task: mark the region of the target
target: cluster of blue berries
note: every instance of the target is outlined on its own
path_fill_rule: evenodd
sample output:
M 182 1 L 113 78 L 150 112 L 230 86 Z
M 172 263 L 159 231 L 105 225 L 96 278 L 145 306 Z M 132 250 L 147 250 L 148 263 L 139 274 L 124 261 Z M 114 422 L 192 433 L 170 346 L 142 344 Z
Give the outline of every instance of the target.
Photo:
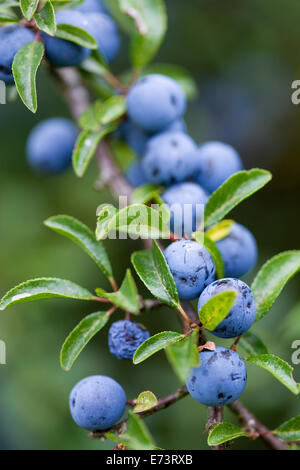
M 77 8 L 66 10 L 59 10 L 56 14 L 56 20 L 57 24 L 65 24 L 77 27 L 87 32 L 97 41 L 99 51 L 107 62 L 113 61 L 117 55 L 120 49 L 121 43 L 119 32 L 116 24 L 105 9 L 100 0 L 87 0 Z M 12 71 L 12 65 L 15 54 L 27 43 L 34 40 L 35 34 L 29 27 L 21 25 L 5 26 L 0 29 L 0 79 L 9 85 L 14 82 Z M 45 47 L 45 53 L 46 57 L 51 64 L 56 67 L 79 66 L 91 53 L 90 49 L 85 48 L 70 41 L 65 40 L 42 33 L 42 37 Z

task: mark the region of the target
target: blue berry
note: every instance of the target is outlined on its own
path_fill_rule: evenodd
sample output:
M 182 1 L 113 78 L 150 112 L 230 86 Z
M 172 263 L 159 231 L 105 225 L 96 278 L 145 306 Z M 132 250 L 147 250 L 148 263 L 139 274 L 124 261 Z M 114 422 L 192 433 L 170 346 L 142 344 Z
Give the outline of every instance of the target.
M 39 123 L 31 132 L 27 141 L 26 148 L 27 156 L 29 163 L 34 170 L 44 173 L 56 173 L 61 171 L 68 167 L 71 163 L 72 154 L 77 135 L 77 129 L 73 122 L 67 119 L 61 118 L 50 118 Z
M 117 55 L 120 49 L 121 42 L 118 29 L 116 24 L 113 19 L 109 16 L 105 14 L 101 13 L 86 13 L 85 16 L 86 23 L 84 28 L 97 42 L 99 47 L 99 51 L 108 62 L 113 61 Z
M 149 182 L 145 175 L 140 161 L 135 161 L 130 164 L 125 173 L 126 178 L 133 187 L 138 187 Z
M 145 76 L 138 80 L 131 88 L 127 96 L 128 114 L 130 118 L 134 123 L 148 132 L 160 132 L 174 121 L 182 116 L 186 107 L 186 100 L 185 95 L 180 85 L 172 79 L 166 76 L 157 74 Z
M 145 174 L 150 182 L 158 184 L 162 184 L 168 186 L 175 183 L 184 181 L 190 178 L 193 172 L 193 153 L 196 147 L 194 141 L 186 134 L 179 132 L 166 132 L 158 135 L 149 140 L 142 162 L 143 167 Z
M 107 429 L 117 423 L 124 413 L 126 404 L 126 396 L 122 387 L 112 378 L 99 375 L 87 377 L 76 384 L 72 390 L 69 399 L 69 404 L 72 417 L 76 424 L 81 427 L 90 430 L 102 430 Z
M 205 248 L 195 241 L 187 240 L 181 240 L 170 244 L 164 252 L 165 257 L 176 284 L 180 300 L 191 300 L 196 298 L 203 290 L 203 289 L 213 281 L 215 277 L 215 266 L 210 254 Z
M 86 58 L 90 55 L 90 50 L 74 43 L 70 41 L 64 40 L 57 37 L 52 37 L 44 33 L 43 36 L 46 56 L 50 63 L 56 67 L 62 67 L 77 66 Z M 56 18 L 57 24 L 66 24 L 78 27 L 84 30 L 87 22 L 84 15 L 79 11 L 73 10 L 61 10 L 56 13 Z
M 100 13 L 107 13 L 107 11 L 101 0 L 85 0 L 75 9 L 83 13 L 97 12 Z
M 119 359 L 132 359 L 136 350 L 144 341 L 150 337 L 149 332 L 138 324 L 134 322 L 127 320 L 120 320 L 112 324 L 109 330 L 108 342 L 110 351 L 113 355 Z
M 225 268 L 225 273 L 226 277 L 233 277 L 238 278 L 242 276 L 252 269 L 256 263 L 257 259 L 257 245 L 254 237 L 250 231 L 245 227 L 237 223 L 234 223 L 228 236 L 216 242 L 218 248 L 222 256 Z
M 34 40 L 34 34 L 31 30 L 26 27 L 19 25 L 13 25 L 15 26 L 0 27 L 0 80 L 4 81 L 7 84 L 13 84 L 14 80 L 12 72 L 12 64 L 16 53 L 26 44 Z
M 225 278 L 216 281 L 211 284 L 204 290 L 200 296 L 198 304 L 198 310 L 209 300 L 214 296 L 222 292 L 232 290 L 237 291 L 237 296 L 234 304 L 227 316 L 211 333 L 221 338 L 232 338 L 243 334 L 251 327 L 255 320 L 256 314 L 256 307 L 253 295 L 251 290 L 247 284 L 240 280 L 231 278 Z
M 214 191 L 227 179 L 233 174 L 241 170 L 242 170 L 242 163 L 239 154 L 229 145 L 219 142 L 207 142 L 200 146 L 195 155 L 195 163 L 196 171 L 194 176 L 197 182 L 205 189 L 210 192 Z
M 227 348 L 217 346 L 215 351 L 204 350 L 199 354 L 201 363 L 199 367 L 193 369 L 186 383 L 188 391 L 193 398 L 200 403 L 207 406 L 222 406 L 233 402 L 241 396 L 245 388 L 247 380 L 247 373 L 244 361 L 241 358 L 237 352 Z
M 170 187 L 162 194 L 162 200 L 169 206 L 171 214 L 170 227 L 172 232 L 181 237 L 185 235 L 189 235 L 197 229 L 202 221 L 203 217 L 203 209 L 208 199 L 208 194 L 198 184 L 190 182 L 183 183 L 180 183 Z

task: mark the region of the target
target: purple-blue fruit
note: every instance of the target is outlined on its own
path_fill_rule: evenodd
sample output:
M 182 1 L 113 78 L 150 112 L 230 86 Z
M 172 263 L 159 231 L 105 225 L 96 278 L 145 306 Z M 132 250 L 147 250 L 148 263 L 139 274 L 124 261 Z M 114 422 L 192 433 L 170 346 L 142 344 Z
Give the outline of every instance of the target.
M 86 58 L 90 55 L 90 50 L 74 43 L 57 37 L 52 37 L 44 33 L 43 32 L 43 37 L 45 48 L 45 54 L 50 63 L 56 67 L 62 67 L 77 66 Z M 57 24 L 68 24 L 79 28 L 85 30 L 87 22 L 84 14 L 79 11 L 73 10 L 61 10 L 56 13 L 56 18 Z
M 26 149 L 27 156 L 30 166 L 35 170 L 42 173 L 57 173 L 68 167 L 71 163 L 73 149 L 77 138 L 77 129 L 73 122 L 64 118 L 50 118 L 39 123 L 31 132 L 27 140 Z
M 247 373 L 245 364 L 239 354 L 232 350 L 224 347 L 217 346 L 215 351 L 204 350 L 199 354 L 201 363 L 199 367 L 193 369 L 186 383 L 188 391 L 193 398 L 200 403 L 207 406 L 223 406 L 233 402 L 241 396 L 245 388 L 247 380 Z
M 69 404 L 72 417 L 76 424 L 81 427 L 90 430 L 102 430 L 107 429 L 117 423 L 124 413 L 126 404 L 126 395 L 122 387 L 112 378 L 105 376 L 98 375 L 88 377 L 78 382 L 72 390 L 69 399 Z
M 166 76 L 158 74 L 150 74 L 139 79 L 131 88 L 127 96 L 128 114 L 131 120 L 137 125 L 148 132 L 160 132 L 174 121 L 182 116 L 186 107 L 186 98 L 183 90 L 179 84 L 174 80 Z
M 31 30 L 24 26 L 18 25 L 8 26 L 0 28 L 0 80 L 4 81 L 7 84 L 13 84 L 14 80 L 12 72 L 12 64 L 15 56 L 18 51 L 26 44 L 34 40 L 34 34 Z
M 209 252 L 197 242 L 189 240 L 181 240 L 170 244 L 163 253 L 165 257 L 176 284 L 180 300 L 191 300 L 196 298 L 203 290 L 203 289 L 213 281 L 215 277 L 215 265 Z
M 237 291 L 237 296 L 235 302 L 229 313 L 225 318 L 211 333 L 221 338 L 233 338 L 239 336 L 248 331 L 254 322 L 256 317 L 256 306 L 252 292 L 248 285 L 239 279 L 229 278 L 225 278 L 216 281 L 211 284 L 204 290 L 200 296 L 198 304 L 198 310 L 208 301 L 214 296 L 226 291 Z
M 228 236 L 216 242 L 216 244 L 222 256 L 225 268 L 225 273 L 226 277 L 231 277 L 238 278 L 242 276 L 252 269 L 256 263 L 257 259 L 257 245 L 254 237 L 250 231 L 245 227 L 237 223 L 234 223 Z
M 99 51 L 102 56 L 109 62 L 113 61 L 117 55 L 120 49 L 121 43 L 119 32 L 116 24 L 113 19 L 109 16 L 103 13 L 86 13 L 85 16 L 86 23 L 84 28 L 97 42 L 99 47 Z
M 215 191 L 222 183 L 232 175 L 242 169 L 242 163 L 239 154 L 229 145 L 219 142 L 212 141 L 202 144 L 198 149 L 195 155 L 195 168 L 196 168 L 194 177 L 199 184 L 208 191 L 211 192 Z
M 162 184 L 168 186 L 178 182 L 182 182 L 190 178 L 193 172 L 194 165 L 193 158 L 196 146 L 193 140 L 187 135 L 181 132 L 166 132 L 158 135 L 149 140 L 142 162 L 143 167 L 145 174 L 150 182 L 158 184 Z
M 109 330 L 108 341 L 109 349 L 112 354 L 119 359 L 132 359 L 136 350 L 144 341 L 150 337 L 150 335 L 148 331 L 140 325 L 134 322 L 127 320 L 120 320 L 112 324 Z
M 171 212 L 170 227 L 172 232 L 181 237 L 185 235 L 189 235 L 197 229 L 203 220 L 204 207 L 208 199 L 208 195 L 206 191 L 202 189 L 202 187 L 195 183 L 189 182 L 185 182 L 174 185 L 168 188 L 162 195 L 162 199 L 168 206 Z
M 140 161 L 135 161 L 130 164 L 125 173 L 126 178 L 133 187 L 138 187 L 147 183 L 148 183 L 148 180 L 144 173 L 142 166 Z
M 107 11 L 101 0 L 85 0 L 75 9 L 83 13 L 97 12 L 100 13 L 107 13 Z

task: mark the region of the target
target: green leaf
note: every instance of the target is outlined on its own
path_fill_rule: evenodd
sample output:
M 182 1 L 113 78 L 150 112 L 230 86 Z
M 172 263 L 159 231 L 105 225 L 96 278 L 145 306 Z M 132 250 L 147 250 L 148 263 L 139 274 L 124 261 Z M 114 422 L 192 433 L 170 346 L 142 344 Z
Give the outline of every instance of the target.
M 204 304 L 199 311 L 199 318 L 202 324 L 207 330 L 212 331 L 217 327 L 228 314 L 233 306 L 235 302 L 237 296 L 237 292 L 233 290 L 228 290 L 215 295 Z
M 248 434 L 239 427 L 230 423 L 224 422 L 215 426 L 212 431 L 210 431 L 208 438 L 208 446 L 216 446 L 232 440 L 241 437 L 248 437 Z
M 72 158 L 74 171 L 78 177 L 82 177 L 85 173 L 89 164 L 95 153 L 99 143 L 108 133 L 113 131 L 116 128 L 112 126 L 109 126 L 97 131 L 93 131 L 85 130 L 80 133 L 76 142 Z
M 93 313 L 85 317 L 72 331 L 66 339 L 63 345 L 60 353 L 60 357 L 61 367 L 66 371 L 70 370 L 73 364 L 81 352 L 91 339 L 105 326 L 108 321 L 110 315 L 106 311 Z
M 129 234 L 134 237 L 149 238 L 153 239 L 160 238 L 169 238 L 169 228 L 163 220 L 161 213 L 145 205 L 139 204 L 132 204 L 118 211 L 109 210 L 109 206 L 106 206 L 99 212 L 98 217 L 96 231 L 96 237 L 98 241 L 108 237 L 109 233 L 118 231 L 122 233 Z
M 138 68 L 142 67 L 151 61 L 161 44 L 165 35 L 167 27 L 167 16 L 165 6 L 163 0 L 118 0 L 118 6 L 120 11 L 127 17 L 125 21 L 121 20 L 127 31 L 132 36 L 131 53 L 131 57 L 133 65 Z M 116 0 L 111 0 L 108 2 L 109 6 Z M 117 12 L 119 19 L 120 14 Z
M 197 327 L 190 336 L 186 337 L 180 341 L 176 343 L 169 345 L 165 350 L 168 359 L 176 374 L 181 382 L 185 383 L 190 373 L 192 368 L 197 367 L 200 365 L 199 351 L 197 350 L 199 331 Z
M 86 109 L 80 117 L 78 121 L 79 126 L 83 129 L 89 131 L 95 131 L 99 130 L 101 122 L 101 112 L 102 104 L 101 100 L 96 100 L 91 106 Z
M 258 336 L 253 333 L 249 331 L 245 332 L 240 339 L 239 344 L 248 355 L 253 355 L 268 354 L 268 350 L 266 346 Z
M 300 439 L 300 415 L 294 417 L 280 425 L 274 432 L 276 434 L 282 439 L 290 441 L 299 441 Z
M 41 11 L 38 12 L 34 14 L 34 19 L 39 29 L 43 31 L 49 35 L 54 36 L 56 32 L 57 27 L 56 26 L 56 22 L 54 9 L 50 0 L 48 0 L 45 4 Z
M 295 381 L 292 374 L 293 368 L 286 362 L 280 358 L 272 354 L 261 354 L 248 357 L 247 360 L 265 369 L 269 372 L 293 393 L 297 395 L 300 391 L 298 385 Z
M 35 113 L 37 109 L 36 78 L 36 74 L 44 54 L 44 47 L 42 43 L 37 41 L 26 43 L 21 49 L 19 49 L 14 58 L 12 69 L 15 83 L 19 94 L 23 102 L 31 112 Z
M 270 309 L 288 281 L 300 270 L 300 251 L 288 251 L 279 254 L 267 261 L 260 270 L 253 282 L 251 287 L 255 300 L 257 308 L 257 320 L 261 319 Z
M 151 201 L 155 199 L 159 195 L 161 191 L 160 187 L 154 184 L 149 183 L 141 186 L 135 189 L 132 195 L 131 200 L 133 204 L 146 204 Z
M 91 49 L 97 49 L 98 45 L 94 38 L 84 30 L 75 26 L 68 24 L 58 24 L 57 27 L 56 36 L 60 38 L 65 40 L 70 41 L 83 47 Z
M 207 235 L 208 234 L 203 234 L 203 232 L 196 232 L 192 235 L 196 241 L 204 246 L 210 254 L 214 262 L 216 270 L 217 277 L 221 280 L 224 276 L 224 265 L 222 257 L 220 252 L 217 246 Z
M 65 215 L 59 215 L 48 218 L 43 224 L 60 234 L 65 236 L 73 241 L 77 244 L 89 255 L 108 278 L 111 279 L 113 275 L 111 265 L 105 249 L 101 243 L 97 241 L 93 232 L 88 227 L 78 220 L 72 217 Z
M 34 14 L 37 8 L 39 1 L 40 0 L 20 0 L 20 4 L 21 10 L 25 18 L 29 21 L 30 21 Z
M 133 364 L 138 364 L 142 362 L 157 352 L 165 348 L 169 345 L 178 341 L 184 338 L 184 335 L 180 334 L 176 332 L 168 331 L 164 331 L 153 336 L 149 338 L 139 346 L 134 355 L 133 360 Z
M 190 72 L 183 67 L 176 65 L 172 64 L 160 63 L 155 63 L 148 66 L 143 70 L 143 75 L 152 74 L 162 74 L 168 76 L 172 78 L 179 83 L 183 89 L 187 98 L 191 100 L 195 98 L 198 93 L 196 81 L 194 79 L 191 75 Z
M 142 281 L 154 296 L 162 302 L 172 307 L 178 308 L 179 302 L 179 298 L 175 282 L 168 265 L 163 254 L 155 241 L 154 240 L 152 250 L 145 250 L 136 252 L 132 254 L 131 259 L 133 265 L 138 275 Z
M 107 292 L 100 288 L 96 289 L 96 292 L 99 297 L 103 297 L 108 299 L 115 305 L 124 310 L 135 314 L 139 312 L 140 308 L 138 293 L 135 282 L 132 276 L 130 269 L 127 269 L 125 277 L 119 291 L 111 293 L 107 293 Z
M 204 222 L 206 229 L 216 224 L 237 205 L 267 184 L 271 179 L 271 175 L 269 171 L 258 169 L 253 169 L 248 171 L 241 171 L 236 173 L 229 178 L 214 192 L 213 192 L 205 206 Z
M 0 302 L 0 310 L 4 310 L 8 307 L 15 304 L 23 302 L 27 302 L 45 298 L 51 298 L 58 297 L 82 300 L 93 300 L 94 298 L 90 292 L 84 288 L 70 281 L 56 278 L 36 278 L 38 279 L 29 280 L 15 287 L 6 293 Z
M 19 21 L 19 19 L 14 17 L 4 15 L 0 15 L 0 24 L 13 23 L 18 23 Z
M 136 413 L 140 413 L 148 410 L 154 407 L 157 403 L 157 399 L 153 392 L 149 391 L 145 391 L 141 393 L 140 393 L 136 401 L 136 404 L 134 408 L 134 412 Z
M 230 234 L 232 226 L 235 222 L 232 220 L 227 219 L 223 220 L 218 224 L 206 232 L 206 235 L 214 242 L 216 242 L 226 237 Z
M 102 125 L 106 125 L 116 120 L 126 113 L 126 100 L 125 96 L 116 95 L 109 98 L 102 105 L 100 118 Z
M 156 448 L 154 441 L 145 424 L 142 419 L 137 416 L 133 411 L 129 410 L 129 417 L 127 429 L 126 433 L 119 436 L 114 435 L 110 433 L 106 433 L 106 437 L 110 439 L 121 443 L 129 450 L 152 450 Z

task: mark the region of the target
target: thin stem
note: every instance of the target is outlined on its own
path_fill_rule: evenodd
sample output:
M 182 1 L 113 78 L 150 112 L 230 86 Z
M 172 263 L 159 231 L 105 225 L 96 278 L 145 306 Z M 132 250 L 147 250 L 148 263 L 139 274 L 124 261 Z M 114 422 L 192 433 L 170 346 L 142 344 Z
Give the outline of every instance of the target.
M 209 416 L 206 431 L 211 431 L 214 427 L 223 422 L 223 407 L 219 407 L 217 406 L 215 407 L 209 407 Z M 225 446 L 223 445 L 219 445 L 215 446 L 211 446 L 212 450 L 224 450 Z
M 185 312 L 181 305 L 179 303 L 178 310 L 184 319 L 187 324 L 190 325 L 191 325 L 192 321 Z
M 267 444 L 273 449 L 278 450 L 288 450 L 289 448 L 287 444 L 282 440 L 276 436 L 265 426 L 248 410 L 244 406 L 241 402 L 237 401 L 227 406 L 237 416 L 244 428 L 246 432 L 248 432 L 250 438 L 255 439 L 259 437 Z

